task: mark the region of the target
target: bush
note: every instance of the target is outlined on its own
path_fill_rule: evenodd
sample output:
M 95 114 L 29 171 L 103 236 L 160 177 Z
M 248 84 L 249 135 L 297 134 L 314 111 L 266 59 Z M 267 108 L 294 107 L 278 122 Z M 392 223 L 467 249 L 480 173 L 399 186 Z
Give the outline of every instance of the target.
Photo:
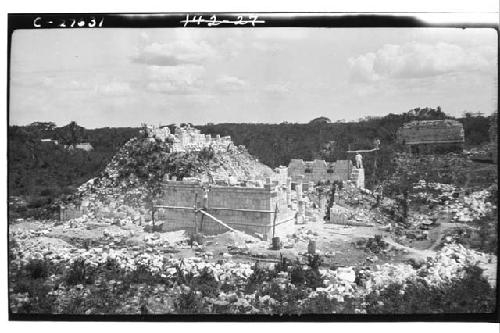
M 189 292 L 184 294 L 180 294 L 174 302 L 174 308 L 177 313 L 184 314 L 188 314 L 208 312 L 204 309 L 203 302 L 200 295 L 199 295 L 194 291 L 190 290 Z
M 304 301 L 302 313 L 323 314 L 341 313 L 350 314 L 355 313 L 355 309 L 360 307 L 360 302 L 353 299 L 347 299 L 346 298 L 344 302 L 340 302 L 335 299 L 329 299 L 326 294 L 321 294 L 313 298 L 309 298 Z
M 301 285 L 305 284 L 306 280 L 305 272 L 301 264 L 296 264 L 291 270 L 290 275 L 290 279 L 292 284 L 297 285 Z
M 95 282 L 97 275 L 97 269 L 85 263 L 85 259 L 79 258 L 72 263 L 69 269 L 65 276 L 65 280 L 68 285 L 85 284 L 92 284 Z
M 28 277 L 32 279 L 38 279 L 45 278 L 49 276 L 50 269 L 50 265 L 44 260 L 38 259 L 32 259 L 26 264 L 25 269 Z
M 189 285 L 191 289 L 196 291 L 200 291 L 203 297 L 218 297 L 220 288 L 220 283 L 216 280 L 209 268 L 205 267 L 200 273 L 200 275 L 194 278 Z
M 307 259 L 308 261 L 308 265 L 310 269 L 305 272 L 305 277 L 307 286 L 314 289 L 322 286 L 323 285 L 323 281 L 321 277 L 321 275 L 319 271 L 319 268 L 323 262 L 322 258 L 318 255 L 308 255 Z
M 378 294 L 377 292 L 373 292 L 366 297 L 367 307 L 367 313 L 385 313 L 392 314 L 405 313 L 409 314 L 418 313 L 489 313 L 495 311 L 495 292 L 491 287 L 486 279 L 481 275 L 482 270 L 476 266 L 466 267 L 464 277 L 455 279 L 450 283 L 443 286 L 429 286 L 424 279 L 419 279 L 407 281 L 405 285 L 397 284 L 392 284 Z
M 263 268 L 259 266 L 257 262 L 254 265 L 253 272 L 247 281 L 247 285 L 245 287 L 245 293 L 252 293 L 256 291 L 264 282 L 270 280 L 276 276 L 276 272 L 282 267 L 278 264 L 275 271 L 271 271 Z M 281 262 L 283 262 L 283 257 Z

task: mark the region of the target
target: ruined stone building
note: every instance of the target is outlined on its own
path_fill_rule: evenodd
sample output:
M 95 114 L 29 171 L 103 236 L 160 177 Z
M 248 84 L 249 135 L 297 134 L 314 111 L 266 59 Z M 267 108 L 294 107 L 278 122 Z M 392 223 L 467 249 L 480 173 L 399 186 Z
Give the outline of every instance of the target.
M 83 142 L 85 143 L 80 143 L 73 145 L 64 145 L 64 148 L 69 150 L 80 149 L 88 152 L 93 150 L 93 146 L 89 143 L 87 142 Z
M 57 145 L 59 144 L 58 140 L 50 139 L 42 139 L 40 140 L 42 144 L 48 144 Z
M 157 215 L 158 220 L 162 222 L 162 230 L 169 231 L 183 229 L 194 229 L 196 223 L 198 231 L 207 234 L 215 234 L 227 231 L 225 227 L 200 213 L 196 214 L 192 208 L 195 201 L 197 207 L 202 207 L 210 214 L 235 229 L 254 235 L 258 235 L 266 239 L 270 239 L 275 235 L 284 235 L 293 231 L 293 227 L 296 222 L 296 216 L 297 204 L 292 204 L 290 182 L 284 186 L 275 181 L 268 180 L 262 187 L 246 186 L 209 185 L 194 181 L 165 181 L 163 194 Z
M 301 159 L 292 159 L 289 164 L 288 169 L 288 173 L 294 183 L 302 183 L 306 184 L 311 183 L 315 184 L 321 181 L 328 181 L 332 183 L 335 181 L 352 181 L 358 188 L 364 188 L 364 169 L 356 169 L 353 165 L 351 160 L 339 160 L 335 162 L 327 162 L 323 160 L 304 161 Z
M 214 138 L 209 135 L 202 134 L 199 129 L 194 128 L 189 125 L 183 126 L 177 126 L 172 134 L 168 126 L 164 126 L 158 127 L 150 125 L 147 126 L 143 125 L 144 128 L 143 133 L 146 137 L 152 140 L 159 140 L 163 142 L 169 139 L 172 143 L 172 151 L 176 152 L 183 151 L 195 151 L 210 147 L 215 150 L 226 150 L 230 146 L 234 144 L 229 136 L 222 137 L 218 134 Z
M 80 143 L 75 145 L 75 149 L 80 149 L 84 150 L 88 152 L 88 151 L 92 151 L 93 149 L 92 145 L 89 143 Z
M 436 120 L 414 121 L 404 124 L 398 131 L 397 135 L 399 143 L 405 145 L 410 153 L 419 154 L 427 154 L 455 152 L 463 152 L 464 132 L 463 125 L 458 121 L 446 119 L 448 120 Z

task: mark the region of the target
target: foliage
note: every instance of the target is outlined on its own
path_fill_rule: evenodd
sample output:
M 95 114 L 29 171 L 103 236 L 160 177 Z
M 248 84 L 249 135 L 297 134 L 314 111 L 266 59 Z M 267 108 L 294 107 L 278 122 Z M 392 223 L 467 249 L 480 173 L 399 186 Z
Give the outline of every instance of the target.
M 391 284 L 384 290 L 380 292 L 373 292 L 366 297 L 367 307 L 367 313 L 372 314 L 382 313 L 391 314 L 396 314 L 403 313 L 407 314 L 422 313 L 489 313 L 495 311 L 495 292 L 491 287 L 485 278 L 481 276 L 481 269 L 476 266 L 466 267 L 464 278 L 456 278 L 450 283 L 441 286 L 429 285 L 423 279 L 419 279 L 407 281 L 405 285 L 397 284 Z
M 138 129 L 128 128 L 110 128 L 90 130 L 84 129 L 73 122 L 63 127 L 57 127 L 52 123 L 35 122 L 27 126 L 10 126 L 8 132 L 8 167 L 9 171 L 8 188 L 10 196 L 24 196 L 28 202 L 28 206 L 22 206 L 9 210 L 10 218 L 29 216 L 37 218 L 51 218 L 57 213 L 55 198 L 73 193 L 77 187 L 100 172 L 116 152 L 118 148 L 138 132 Z M 78 149 L 69 150 L 65 148 L 63 144 L 71 144 L 76 141 L 83 142 L 90 142 L 95 149 L 89 152 Z M 47 138 L 59 140 L 59 144 L 44 143 L 40 141 Z
M 77 259 L 71 264 L 70 268 L 65 277 L 65 281 L 68 285 L 85 284 L 94 284 L 96 277 L 96 270 L 91 266 L 85 263 L 85 259 Z
M 174 308 L 177 313 L 182 314 L 204 313 L 206 310 L 203 303 L 202 298 L 200 294 L 192 290 L 188 291 L 190 292 L 180 294 L 178 298 L 174 301 Z

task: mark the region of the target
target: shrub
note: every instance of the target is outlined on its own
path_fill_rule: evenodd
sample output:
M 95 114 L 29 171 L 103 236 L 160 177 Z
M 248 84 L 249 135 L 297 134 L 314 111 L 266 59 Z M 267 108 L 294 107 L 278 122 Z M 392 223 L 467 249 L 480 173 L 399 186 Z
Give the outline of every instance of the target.
M 220 292 L 220 285 L 213 275 L 209 268 L 205 267 L 200 273 L 200 275 L 195 277 L 190 284 L 190 288 L 196 291 L 200 291 L 203 297 L 217 297 Z
M 49 276 L 50 267 L 48 263 L 44 260 L 38 259 L 32 259 L 26 264 L 25 269 L 28 277 L 32 279 L 38 279 L 45 278 Z
M 397 284 L 392 284 L 379 293 L 373 292 L 366 297 L 367 307 L 367 313 L 388 313 L 392 314 L 403 313 L 486 313 L 495 311 L 495 293 L 485 278 L 481 276 L 482 270 L 476 266 L 472 266 L 465 269 L 465 276 L 462 278 L 456 278 L 452 282 L 442 286 L 429 286 L 424 279 L 408 280 L 405 285 Z
M 339 313 L 355 313 L 356 306 L 360 307 L 359 300 L 357 303 L 355 299 L 349 298 L 344 300 L 344 302 L 338 302 L 336 298 L 329 299 L 326 294 L 321 294 L 313 298 L 306 299 L 302 307 L 302 313 L 324 314 Z
M 307 259 L 308 261 L 309 270 L 305 271 L 305 278 L 307 286 L 314 289 L 322 286 L 323 284 L 320 272 L 319 273 L 319 268 L 323 262 L 322 258 L 318 255 L 314 254 L 316 255 L 308 255 Z
M 180 294 L 174 302 L 174 308 L 177 313 L 184 314 L 188 314 L 208 312 L 204 308 L 203 302 L 200 295 L 191 289 L 189 292 Z
M 85 259 L 79 258 L 72 263 L 68 271 L 66 272 L 64 280 L 68 285 L 85 284 L 93 284 L 97 276 L 97 269 L 85 263 Z
M 269 280 L 276 276 L 276 272 L 278 271 L 278 264 L 276 270 L 271 272 L 270 270 L 263 268 L 256 262 L 254 266 L 253 272 L 248 279 L 245 288 L 245 293 L 252 293 L 256 291 L 264 282 Z
M 297 264 L 292 268 L 290 275 L 291 283 L 295 284 L 296 285 L 301 285 L 305 284 L 306 281 L 305 272 L 302 266 L 303 265 Z

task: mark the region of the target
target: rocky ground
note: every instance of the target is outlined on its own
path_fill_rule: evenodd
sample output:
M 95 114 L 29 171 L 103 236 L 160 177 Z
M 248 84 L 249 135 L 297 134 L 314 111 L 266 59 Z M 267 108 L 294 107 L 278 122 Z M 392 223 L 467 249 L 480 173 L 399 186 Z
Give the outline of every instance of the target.
M 245 293 L 244 289 L 255 272 L 256 262 L 267 267 L 275 267 L 283 256 L 293 262 L 306 263 L 309 242 L 314 240 L 323 264 L 319 267 L 321 284 L 309 290 L 309 297 L 316 295 L 325 295 L 341 303 L 347 298 L 360 297 L 395 282 L 401 282 L 422 275 L 432 284 L 438 284 L 456 277 L 468 265 L 476 264 L 485 269 L 484 273 L 491 285 L 495 286 L 497 257 L 467 249 L 460 245 L 448 244 L 440 250 L 420 250 L 400 244 L 391 239 L 391 234 L 380 225 L 371 227 L 344 226 L 320 222 L 296 226 L 296 232 L 283 239 L 283 248 L 278 251 L 272 250 L 269 242 L 260 240 L 239 232 L 230 232 L 205 238 L 199 243 L 191 242 L 188 234 L 183 231 L 164 233 L 149 233 L 135 223 L 110 224 L 96 223 L 80 218 L 62 224 L 55 221 L 25 221 L 13 223 L 9 226 L 9 238 L 11 242 L 11 271 L 25 266 L 35 258 L 70 269 L 80 259 L 89 267 L 103 268 L 110 260 L 117 265 L 121 272 L 132 272 L 144 269 L 157 278 L 154 285 L 145 285 L 136 280 L 113 311 L 119 313 L 139 313 L 144 305 L 152 313 L 170 313 L 178 311 L 177 298 L 190 290 L 186 283 L 179 283 L 179 277 L 189 273 L 195 276 L 206 272 L 222 285 L 230 284 L 238 287 L 225 293 L 203 297 L 203 303 L 229 310 L 244 309 L 244 313 L 271 311 L 272 298 L 258 303 L 268 310 L 256 305 L 255 294 Z M 51 311 L 66 313 L 68 308 L 65 304 L 75 297 L 89 301 L 87 292 L 104 287 L 102 278 L 90 282 L 83 280 L 73 285 L 67 282 L 59 282 L 58 289 L 51 292 L 58 305 Z M 11 281 L 10 297 L 12 312 L 22 312 L 32 300 L 25 292 L 15 291 L 15 281 Z M 289 285 L 290 272 L 284 272 L 276 279 L 284 287 Z M 94 305 L 82 305 L 82 309 L 74 310 L 89 313 L 99 313 L 99 308 Z M 125 278 L 124 273 L 107 282 L 105 287 L 121 285 L 120 277 Z M 56 280 L 62 277 L 54 272 L 49 278 Z

